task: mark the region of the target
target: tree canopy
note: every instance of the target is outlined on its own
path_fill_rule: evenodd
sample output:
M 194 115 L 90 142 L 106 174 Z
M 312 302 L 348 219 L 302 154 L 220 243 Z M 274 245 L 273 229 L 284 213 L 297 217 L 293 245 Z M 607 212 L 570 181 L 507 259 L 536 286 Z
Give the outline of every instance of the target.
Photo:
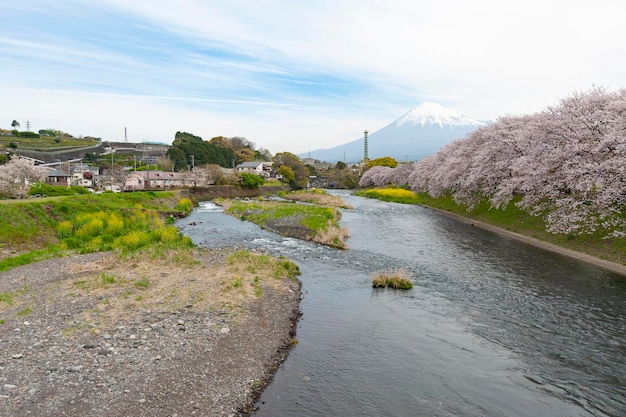
M 167 154 L 174 164 L 175 170 L 185 170 L 194 165 L 216 164 L 223 167 L 232 167 L 236 160 L 236 155 L 232 148 L 224 146 L 222 142 L 216 141 L 212 143 L 205 141 L 200 137 L 186 132 L 177 132 L 171 148 L 168 150 Z
M 293 189 L 297 189 L 304 188 L 308 185 L 310 172 L 309 170 L 299 157 L 289 152 L 282 152 L 276 154 L 274 157 L 274 168 L 281 174 L 281 167 L 287 167 L 292 172 L 287 175 L 291 178 L 291 173 L 293 174 L 293 179 L 287 180 L 287 177 L 282 178 L 287 182 L 288 182 Z M 282 174 L 288 173 L 288 170 L 283 170 Z

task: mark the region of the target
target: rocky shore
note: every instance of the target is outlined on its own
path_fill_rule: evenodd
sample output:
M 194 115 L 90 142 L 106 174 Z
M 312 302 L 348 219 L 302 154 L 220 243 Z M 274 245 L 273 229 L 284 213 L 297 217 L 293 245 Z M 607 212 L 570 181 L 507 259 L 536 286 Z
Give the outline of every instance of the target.
M 9 417 L 36 416 L 152 416 L 242 416 L 251 412 L 256 400 L 295 341 L 294 336 L 299 313 L 300 287 L 297 281 L 287 279 L 264 281 L 255 288 L 263 294 L 252 296 L 240 291 L 224 290 L 224 261 L 226 254 L 222 251 L 205 251 L 197 255 L 193 266 L 182 268 L 172 264 L 151 261 L 121 261 L 110 254 L 89 254 L 49 260 L 17 268 L 0 274 L 0 415 Z

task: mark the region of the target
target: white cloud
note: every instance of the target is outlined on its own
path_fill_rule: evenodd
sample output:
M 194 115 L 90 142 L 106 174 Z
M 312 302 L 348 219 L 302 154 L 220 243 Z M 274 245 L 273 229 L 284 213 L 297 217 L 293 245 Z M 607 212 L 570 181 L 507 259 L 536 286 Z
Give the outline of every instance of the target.
M 0 69 L 0 75 L 27 99 L 0 105 L 0 113 L 22 112 L 50 120 L 52 127 L 68 130 L 62 123 L 81 126 L 81 134 L 97 134 L 88 128 L 97 126 L 102 136 L 114 135 L 126 125 L 141 138 L 171 132 L 186 130 L 204 137 L 241 135 L 269 150 L 303 152 L 357 139 L 364 127 L 373 132 L 423 101 L 438 101 L 477 119 L 491 119 L 500 115 L 535 112 L 574 92 L 590 88 L 593 84 L 615 89 L 624 87 L 626 48 L 621 31 L 624 7 L 620 1 L 513 1 L 480 0 L 476 1 L 322 0 L 298 3 L 284 0 L 244 1 L 151 1 L 95 0 L 91 2 L 68 0 L 53 3 L 9 2 L 8 11 L 20 8 L 23 15 L 44 10 L 60 20 L 64 13 L 95 19 L 102 16 L 123 16 L 139 32 L 164 38 L 146 39 L 146 45 L 130 45 L 112 35 L 119 29 L 114 21 L 94 21 L 94 32 L 68 40 L 60 34 L 45 36 L 45 27 L 25 28 L 22 35 L 0 30 L 0 52 L 13 49 L 12 69 Z M 20 65 L 16 57 L 64 61 L 68 66 L 43 71 Z M 61 97 L 61 107 L 38 102 Z M 99 31 L 110 26 L 111 30 L 98 42 Z M 33 85 L 47 91 L 31 91 Z M 141 49 L 146 55 L 133 54 Z

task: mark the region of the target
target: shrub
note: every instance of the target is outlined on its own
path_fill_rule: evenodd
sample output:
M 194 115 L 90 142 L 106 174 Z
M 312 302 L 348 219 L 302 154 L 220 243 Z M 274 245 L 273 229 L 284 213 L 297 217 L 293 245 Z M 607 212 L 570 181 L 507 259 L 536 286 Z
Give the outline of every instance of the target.
M 151 241 L 150 235 L 148 232 L 137 230 L 129 232 L 129 233 L 116 239 L 115 238 L 114 246 L 118 248 L 125 249 L 135 250 L 148 245 Z
M 264 178 L 258 175 L 249 173 L 242 173 L 241 176 L 240 184 L 242 187 L 251 188 L 256 188 L 263 184 L 264 182 Z
M 173 226 L 164 226 L 153 231 L 158 241 L 166 243 L 170 242 L 175 242 L 179 237 L 179 232 L 177 228 Z
M 187 198 L 183 198 L 177 203 L 176 208 L 176 210 L 181 211 L 186 213 L 190 213 L 193 208 L 193 204 L 191 200 Z
M 111 213 L 107 220 L 107 225 L 105 231 L 110 234 L 114 235 L 118 235 L 123 232 L 124 226 L 124 221 L 114 213 Z
M 76 236 L 80 238 L 85 238 L 95 236 L 101 233 L 104 229 L 104 223 L 101 219 L 97 218 L 93 218 L 88 222 L 80 226 L 76 232 Z

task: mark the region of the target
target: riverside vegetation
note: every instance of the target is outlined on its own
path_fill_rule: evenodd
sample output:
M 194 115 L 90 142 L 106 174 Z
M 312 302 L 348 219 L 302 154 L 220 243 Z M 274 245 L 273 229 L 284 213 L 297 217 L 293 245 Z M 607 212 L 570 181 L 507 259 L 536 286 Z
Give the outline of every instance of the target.
M 67 256 L 74 253 L 112 252 L 116 260 L 137 265 L 140 259 L 150 259 L 152 266 L 197 266 L 194 258 L 201 250 L 194 247 L 190 239 L 182 235 L 172 223 L 175 218 L 186 215 L 193 209 L 194 203 L 179 192 L 141 192 L 137 193 L 114 193 L 90 194 L 68 197 L 55 197 L 0 204 L 0 215 L 4 220 L 0 227 L 1 248 L 0 272 L 31 263 L 51 258 Z M 240 288 L 244 278 L 254 289 L 253 294 L 261 295 L 260 282 L 263 277 L 292 278 L 299 273 L 297 265 L 286 259 L 275 259 L 265 255 L 257 255 L 243 251 L 229 255 L 222 284 L 225 289 Z M 111 287 L 113 283 L 117 287 L 146 289 L 156 287 L 158 283 L 143 276 L 131 279 L 112 276 L 103 273 L 95 277 L 89 282 L 80 282 L 75 284 L 79 288 Z M 6 307 L 18 298 L 17 294 L 3 294 L 0 298 L 0 308 Z M 150 298 L 146 292 L 142 298 Z
M 294 344 L 300 294 L 297 265 L 285 258 L 228 248 L 199 249 L 172 224 L 175 219 L 189 213 L 195 205 L 183 192 L 106 193 L 0 202 L 0 214 L 4 221 L 0 226 L 0 329 L 3 354 L 0 360 L 0 415 L 61 415 L 136 415 L 169 416 L 177 413 L 213 416 L 249 414 L 262 390 Z
M 224 212 L 240 219 L 250 221 L 266 229 L 282 235 L 312 241 L 340 249 L 347 249 L 346 239 L 349 232 L 338 224 L 342 214 L 337 207 L 347 207 L 343 202 L 317 191 L 282 194 L 283 198 L 318 203 L 314 204 L 303 204 L 295 202 L 271 201 L 261 198 L 253 200 L 218 199 L 214 201 L 224 208 Z M 329 207 L 320 205 L 331 201 L 334 206 Z
M 394 289 L 400 289 L 407 290 L 412 288 L 413 284 L 408 272 L 406 270 L 400 269 L 401 270 L 389 271 L 385 271 L 374 273 L 371 280 L 373 288 L 384 288 L 386 287 Z

